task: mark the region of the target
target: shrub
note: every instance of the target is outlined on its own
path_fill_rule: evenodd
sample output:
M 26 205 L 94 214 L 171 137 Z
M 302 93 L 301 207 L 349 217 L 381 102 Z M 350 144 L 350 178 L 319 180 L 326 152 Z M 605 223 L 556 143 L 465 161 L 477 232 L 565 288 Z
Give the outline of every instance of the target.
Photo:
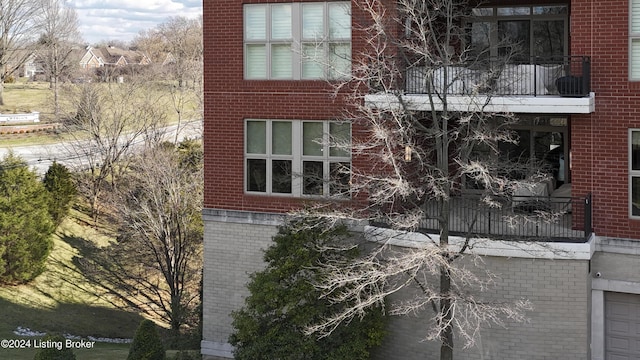
M 234 355 L 236 360 L 254 360 L 258 359 L 353 360 L 369 358 L 369 348 L 380 344 L 384 334 L 384 320 L 381 309 L 373 308 L 361 318 L 339 326 L 329 335 L 319 339 L 316 335 L 305 336 L 306 328 L 328 317 L 348 304 L 341 303 L 337 304 L 322 296 L 313 284 L 322 280 L 323 272 L 317 265 L 330 261 L 347 261 L 357 256 L 357 249 L 342 251 L 331 245 L 350 236 L 344 227 L 329 229 L 308 220 L 281 227 L 272 244 L 265 252 L 264 259 L 267 264 L 266 270 L 252 274 L 248 287 L 250 294 L 246 299 L 244 308 L 232 314 L 235 331 L 230 338 L 230 343 L 235 346 Z
M 153 321 L 145 319 L 141 321 L 140 325 L 136 331 L 133 341 L 130 348 L 127 360 L 166 360 L 166 353 L 155 324 Z
M 52 247 L 51 235 L 55 229 L 55 225 L 48 211 L 49 195 L 34 171 L 30 170 L 25 162 L 11 153 L 0 162 L 0 283 L 7 283 L 11 284 L 28 282 L 33 279 L 44 270 L 46 261 Z
M 47 335 L 42 341 L 50 341 L 58 344 L 62 344 L 62 347 L 60 349 L 56 347 L 46 348 L 40 348 L 36 353 L 33 360 L 76 360 L 76 356 L 71 348 L 67 348 L 64 346 L 65 342 L 65 338 L 60 335 Z
M 173 360 L 200 360 L 201 356 L 197 350 L 193 351 L 189 351 L 181 350 L 174 356 Z

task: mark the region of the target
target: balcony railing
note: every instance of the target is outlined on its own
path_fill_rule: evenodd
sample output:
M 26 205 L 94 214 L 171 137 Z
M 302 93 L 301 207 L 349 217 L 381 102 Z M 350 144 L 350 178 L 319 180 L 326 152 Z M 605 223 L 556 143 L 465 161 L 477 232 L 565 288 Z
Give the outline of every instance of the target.
M 592 234 L 591 213 L 591 196 L 581 197 L 562 197 L 518 196 L 511 199 L 498 202 L 499 206 L 489 206 L 480 201 L 477 196 L 466 195 L 451 198 L 449 223 L 450 233 L 454 235 L 517 241 L 541 241 L 586 242 Z M 427 232 L 439 233 L 440 228 L 437 219 L 437 206 L 433 204 L 426 207 L 427 218 L 421 223 L 421 228 Z
M 419 66 L 407 68 L 405 78 L 405 93 L 411 94 L 485 95 L 504 96 L 542 96 L 546 95 L 566 97 L 587 97 L 591 91 L 591 75 L 590 58 L 585 56 L 572 56 L 557 58 L 532 58 L 529 62 L 508 63 L 498 60 L 477 61 L 472 64 L 460 64 L 453 66 L 430 68 Z

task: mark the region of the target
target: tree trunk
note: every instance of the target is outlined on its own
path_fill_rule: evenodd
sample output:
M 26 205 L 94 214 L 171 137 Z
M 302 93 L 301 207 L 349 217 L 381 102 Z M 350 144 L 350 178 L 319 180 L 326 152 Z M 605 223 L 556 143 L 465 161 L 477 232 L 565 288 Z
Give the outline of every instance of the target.
M 450 273 L 448 267 L 442 267 L 440 275 L 440 288 L 442 299 L 440 303 L 440 311 L 442 315 L 442 321 L 445 325 L 441 337 L 440 360 L 453 360 L 453 326 L 451 322 L 453 316 L 451 307 L 452 303 L 449 295 L 451 288 L 451 282 Z
M 5 77 L 3 76 L 1 77 L 0 78 L 0 106 L 4 106 L 5 105 L 3 96 L 4 94 L 4 83 Z

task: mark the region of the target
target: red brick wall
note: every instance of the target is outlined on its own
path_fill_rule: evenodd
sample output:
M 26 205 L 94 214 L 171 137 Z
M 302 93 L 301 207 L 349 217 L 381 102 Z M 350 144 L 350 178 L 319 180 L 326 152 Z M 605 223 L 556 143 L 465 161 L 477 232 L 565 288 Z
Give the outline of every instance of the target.
M 628 77 L 628 18 L 629 0 L 594 1 L 590 0 L 572 0 L 571 5 L 571 55 L 591 55 L 592 90 L 596 95 L 596 112 L 589 115 L 573 115 L 571 119 L 572 179 L 573 195 L 583 195 L 589 192 L 593 193 L 593 224 L 597 235 L 640 239 L 640 220 L 629 219 L 628 140 L 628 129 L 633 128 L 640 128 L 640 82 L 629 82 Z
M 211 208 L 256 211 L 286 211 L 303 204 L 303 200 L 289 197 L 250 195 L 244 194 L 244 170 L 243 165 L 244 143 L 244 118 L 273 119 L 328 120 L 337 118 L 345 105 L 340 98 L 335 99 L 330 96 L 331 86 L 322 81 L 287 81 L 243 80 L 243 4 L 256 3 L 286 3 L 292 0 L 216 0 L 203 2 L 204 22 L 205 61 L 204 65 L 205 87 L 204 145 L 205 151 L 205 186 L 204 207 Z M 357 31 L 353 29 L 353 54 L 364 45 L 358 41 Z M 353 21 L 357 23 L 359 17 L 357 8 L 353 6 Z

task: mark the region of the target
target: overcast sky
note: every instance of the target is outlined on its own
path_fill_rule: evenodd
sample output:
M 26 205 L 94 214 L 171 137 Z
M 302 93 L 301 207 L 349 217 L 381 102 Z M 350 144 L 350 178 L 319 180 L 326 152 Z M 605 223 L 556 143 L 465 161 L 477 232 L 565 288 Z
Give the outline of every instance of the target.
M 104 40 L 121 40 L 127 42 L 133 39 L 140 30 L 153 28 L 158 24 L 166 21 L 169 17 L 180 16 L 195 18 L 202 13 L 202 0 L 67 0 L 76 9 L 80 22 L 80 31 L 85 41 L 91 44 Z

